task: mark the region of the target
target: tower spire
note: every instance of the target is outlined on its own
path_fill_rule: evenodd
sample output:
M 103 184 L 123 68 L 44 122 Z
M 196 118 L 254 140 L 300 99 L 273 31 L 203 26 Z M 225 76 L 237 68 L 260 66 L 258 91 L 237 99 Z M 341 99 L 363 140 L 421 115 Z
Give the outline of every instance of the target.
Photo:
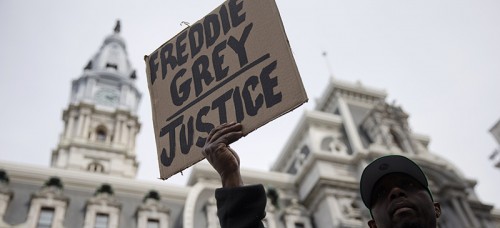
M 113 33 L 106 37 L 103 44 L 84 69 L 83 74 L 72 82 L 72 90 L 70 96 L 70 103 L 63 113 L 64 130 L 58 146 L 52 153 L 51 167 L 99 173 L 116 176 L 135 178 L 139 164 L 136 159 L 135 146 L 136 137 L 140 129 L 137 113 L 141 95 L 135 84 L 136 74 L 128 59 L 125 42 L 120 35 L 120 21 L 117 20 Z
M 114 32 L 116 33 L 120 33 L 121 29 L 121 26 L 119 18 L 116 22 L 116 24 L 114 28 Z
M 329 61 L 328 60 L 327 52 L 325 51 L 323 51 L 322 55 L 324 58 L 325 59 L 328 71 L 329 74 L 332 79 L 334 78 L 334 76 L 332 68 Z

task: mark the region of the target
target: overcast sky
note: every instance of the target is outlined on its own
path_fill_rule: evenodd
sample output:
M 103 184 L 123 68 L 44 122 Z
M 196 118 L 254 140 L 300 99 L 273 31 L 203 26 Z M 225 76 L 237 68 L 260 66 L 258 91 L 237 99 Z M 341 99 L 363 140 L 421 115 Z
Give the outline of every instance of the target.
M 302 1 L 277 0 L 278 5 L 287 35 L 310 101 L 296 110 L 259 129 L 234 145 L 241 158 L 243 168 L 269 170 L 304 111 L 314 109 L 315 101 L 323 92 L 332 73 L 336 78 L 351 82 L 359 81 L 367 86 L 387 90 L 389 103 L 394 101 L 410 114 L 410 123 L 412 131 L 431 136 L 430 150 L 455 164 L 467 177 L 478 181 L 476 191 L 483 202 L 500 207 L 499 183 L 500 169 L 495 169 L 488 157 L 498 146 L 488 131 L 500 118 L 500 0 L 423 0 L 417 1 L 377 0 L 328 1 L 324 0 Z M 159 175 L 151 116 L 151 108 L 143 58 L 184 28 L 180 25 L 182 21 L 193 23 L 221 4 L 221 0 L 190 0 L 110 1 L 0 0 L 0 120 L 0 160 L 18 162 L 49 167 L 50 153 L 56 147 L 63 128 L 62 111 L 68 106 L 71 81 L 81 75 L 84 66 L 98 50 L 106 36 L 111 34 L 117 18 L 122 21 L 122 35 L 126 41 L 130 61 L 139 74 L 136 84 L 143 95 L 139 113 L 142 128 L 139 134 L 136 148 L 140 166 L 138 179 L 155 181 Z M 189 169 L 182 177 L 179 173 L 165 183 L 184 185 L 189 174 Z M 328 53 L 327 59 L 322 56 L 323 51 Z

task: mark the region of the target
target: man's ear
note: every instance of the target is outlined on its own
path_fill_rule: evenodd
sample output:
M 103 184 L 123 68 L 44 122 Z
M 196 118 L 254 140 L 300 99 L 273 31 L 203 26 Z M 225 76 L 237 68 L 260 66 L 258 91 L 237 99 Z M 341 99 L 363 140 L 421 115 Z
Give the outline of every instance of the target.
M 440 204 L 436 202 L 434 202 L 434 206 L 436 218 L 439 218 L 441 214 L 441 211 Z
M 368 226 L 371 228 L 377 228 L 377 226 L 374 220 L 373 219 L 368 221 Z

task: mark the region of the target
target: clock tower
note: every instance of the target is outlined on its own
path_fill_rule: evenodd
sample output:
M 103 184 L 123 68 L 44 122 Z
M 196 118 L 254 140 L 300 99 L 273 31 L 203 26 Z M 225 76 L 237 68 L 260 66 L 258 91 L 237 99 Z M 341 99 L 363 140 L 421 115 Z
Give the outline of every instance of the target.
M 129 62 L 125 43 L 120 34 L 120 22 L 117 21 L 114 32 L 105 38 L 104 42 L 100 48 L 85 67 L 81 76 L 72 82 L 69 106 L 63 112 L 64 129 L 57 147 L 52 153 L 51 166 L 64 169 L 98 173 L 116 176 L 132 178 L 136 176 L 138 165 L 136 158 L 135 145 L 136 137 L 140 129 L 137 113 L 141 95 L 135 85 L 136 73 Z

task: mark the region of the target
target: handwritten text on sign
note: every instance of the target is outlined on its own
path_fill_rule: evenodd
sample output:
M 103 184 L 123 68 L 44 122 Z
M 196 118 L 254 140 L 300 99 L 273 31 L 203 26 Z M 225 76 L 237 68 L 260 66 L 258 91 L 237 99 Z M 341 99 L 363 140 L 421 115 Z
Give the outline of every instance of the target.
M 151 97 L 161 177 L 166 178 L 203 158 L 200 152 L 205 143 L 208 133 L 217 125 L 231 121 L 242 122 L 246 134 L 303 103 L 307 98 L 287 42 L 275 3 L 270 0 L 229 0 L 201 20 L 187 28 L 159 48 L 146 58 L 149 88 Z

